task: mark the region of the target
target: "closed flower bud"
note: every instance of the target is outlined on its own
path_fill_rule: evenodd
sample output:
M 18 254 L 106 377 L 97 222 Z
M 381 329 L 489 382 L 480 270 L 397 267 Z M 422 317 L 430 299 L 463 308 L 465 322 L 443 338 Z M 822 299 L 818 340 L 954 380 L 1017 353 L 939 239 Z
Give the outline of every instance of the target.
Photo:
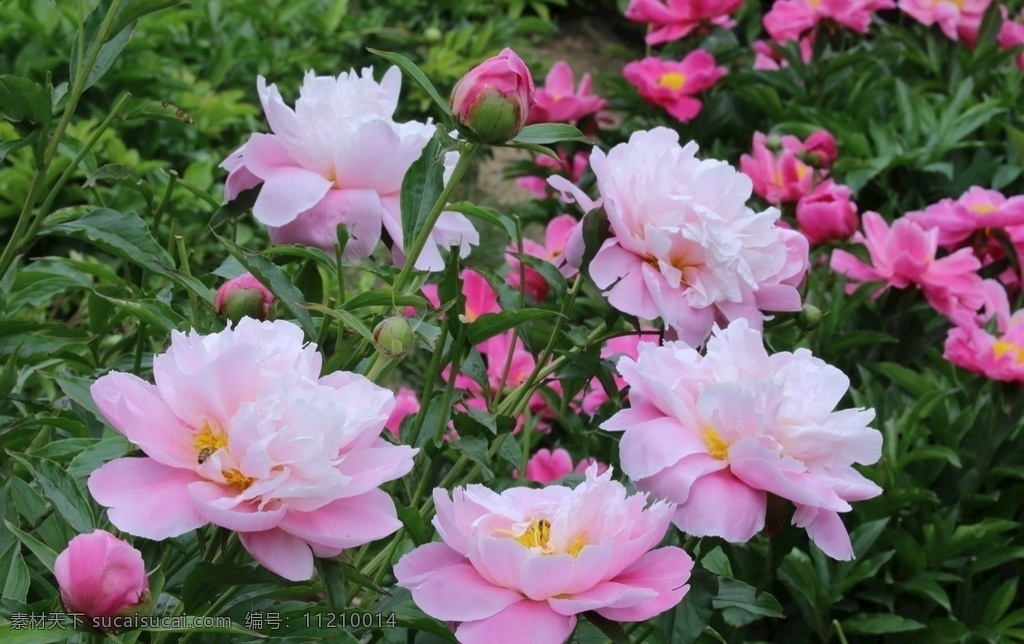
M 836 141 L 833 135 L 827 131 L 822 130 L 814 133 L 804 141 L 805 151 L 809 158 L 806 162 L 813 166 L 821 168 L 826 168 L 832 165 L 836 159 L 838 153 Z
M 532 77 L 524 62 L 510 49 L 506 48 L 499 55 L 485 61 L 466 74 L 457 84 L 453 92 L 451 102 L 452 112 L 459 123 L 473 132 L 481 142 L 495 144 L 505 142 L 515 137 L 524 127 L 533 101 L 534 85 Z
M 412 328 L 407 318 L 403 316 L 394 316 L 385 319 L 378 324 L 374 330 L 373 334 L 378 350 L 389 358 L 403 356 L 409 353 L 415 345 L 415 336 Z
M 215 300 L 216 309 L 219 315 L 236 323 L 243 317 L 250 317 L 260 320 L 266 320 L 275 300 L 274 295 L 251 274 L 247 273 L 226 282 L 218 289 Z
M 817 307 L 806 303 L 802 308 L 799 317 L 799 325 L 806 331 L 810 331 L 815 329 L 820 323 L 823 316 L 822 311 Z
M 85 614 L 86 623 L 102 625 L 105 621 L 97 618 L 110 618 L 149 613 L 150 606 L 149 584 L 141 553 L 126 542 L 101 529 L 91 533 L 75 536 L 55 560 L 54 571 L 59 587 L 62 601 L 68 612 Z

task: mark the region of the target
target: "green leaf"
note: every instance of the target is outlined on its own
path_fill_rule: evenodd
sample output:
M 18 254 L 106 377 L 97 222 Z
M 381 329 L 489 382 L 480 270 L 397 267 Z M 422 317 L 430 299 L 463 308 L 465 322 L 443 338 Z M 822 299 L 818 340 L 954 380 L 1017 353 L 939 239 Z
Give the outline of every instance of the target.
M 408 76 L 422 88 L 423 88 L 439 107 L 445 116 L 445 120 L 450 122 L 451 118 L 450 113 L 450 107 L 447 101 L 442 98 L 429 80 L 415 64 L 403 55 L 397 53 L 367 48 L 368 52 L 378 55 L 395 64 Z
M 130 0 L 123 4 L 111 28 L 111 33 L 118 33 L 130 24 L 147 15 L 167 9 L 175 7 L 191 5 L 192 0 Z
M 467 338 L 472 345 L 476 345 L 490 338 L 522 324 L 543 317 L 560 314 L 555 311 L 540 309 L 529 308 L 516 311 L 506 311 L 482 315 L 468 326 L 466 330 Z
M 57 553 L 53 550 L 34 537 L 22 531 L 5 518 L 4 521 L 5 527 L 24 545 L 29 549 L 50 572 L 53 573 Z
M 8 154 L 19 149 L 32 145 L 39 139 L 39 130 L 33 130 L 32 133 L 25 137 L 0 143 L 0 163 L 2 163 Z
M 401 306 L 426 307 L 429 303 L 423 296 L 397 293 L 395 291 L 384 289 L 380 289 L 361 292 L 346 301 L 341 308 L 349 311 L 365 307 L 380 306 L 390 307 Z
M 0 595 L 5 599 L 20 602 L 24 602 L 27 596 L 30 584 L 29 572 L 21 552 L 20 543 L 14 542 L 4 554 L 0 556 L 0 572 L 5 577 Z
M 155 633 L 218 633 L 239 635 L 248 638 L 265 639 L 267 636 L 234 623 L 227 626 L 208 625 L 208 618 L 196 616 L 182 616 L 185 622 L 185 626 L 175 627 L 151 627 L 140 629 L 144 632 Z
M 190 323 L 186 322 L 184 317 L 172 309 L 168 304 L 152 298 L 140 299 L 129 299 L 106 294 L 112 289 L 101 287 L 95 290 L 97 296 L 113 304 L 129 313 L 140 320 L 168 334 L 175 330 L 183 330 L 190 327 Z
M 593 611 L 584 612 L 584 616 L 595 626 L 614 644 L 632 644 L 632 641 L 620 622 L 608 619 Z
M 118 30 L 109 29 L 109 33 L 101 34 L 104 20 L 110 8 L 110 0 L 101 0 L 94 9 L 86 18 L 84 24 L 84 32 L 76 33 L 70 47 L 70 82 L 73 87 L 79 74 L 85 71 L 87 75 L 83 89 L 88 89 L 105 74 L 130 39 L 135 29 L 135 23 L 122 24 Z M 99 38 L 104 39 L 91 69 L 82 70 L 91 49 Z M 114 20 L 109 24 L 112 26 L 119 21 Z M 86 57 L 80 59 L 80 53 Z M 79 41 L 84 34 L 84 40 Z
M 127 187 L 141 194 L 151 208 L 154 198 L 152 190 L 147 182 L 140 177 L 135 171 L 126 165 L 118 164 L 106 164 L 88 176 L 82 186 L 87 188 L 95 186 L 99 180 L 109 180 L 113 183 Z
M 279 578 L 266 570 L 232 563 L 213 563 L 202 561 L 195 565 L 182 584 L 182 600 L 187 612 L 195 612 L 206 603 L 214 601 L 222 595 L 224 589 L 233 586 L 267 583 L 280 583 Z
M 994 626 L 1006 613 L 1013 603 L 1017 591 L 1018 579 L 1009 579 L 998 587 L 991 595 L 982 615 L 980 623 L 985 626 Z
M 713 614 L 713 599 L 719 589 L 718 580 L 715 575 L 703 569 L 695 568 L 691 573 L 689 581 L 690 588 L 679 605 L 656 619 L 661 641 L 685 644 L 696 642 L 709 623 Z
M 369 327 L 351 313 L 345 310 L 335 310 L 319 304 L 304 303 L 302 307 L 319 312 L 337 319 L 350 329 L 355 331 L 362 337 L 370 342 L 371 344 L 375 342 L 372 332 Z
M 482 466 L 484 470 L 488 475 L 492 475 L 489 465 L 488 450 L 488 441 L 484 438 L 480 436 L 470 436 L 468 437 L 461 437 L 450 443 L 451 447 L 466 454 L 473 461 Z
M 741 581 L 725 577 L 720 577 L 718 594 L 713 601 L 713 607 L 720 610 L 729 607 L 741 609 L 753 614 L 770 617 L 783 617 L 781 604 L 769 593 L 763 592 L 758 595 L 755 588 Z
M 556 298 L 560 300 L 567 294 L 567 283 L 566 279 L 556 267 L 552 263 L 537 257 L 524 253 L 514 253 L 513 256 L 517 257 L 520 261 L 534 270 L 541 275 L 554 293 Z
M 44 87 L 28 79 L 10 75 L 0 75 L 0 115 L 12 122 L 19 122 L 25 120 L 33 123 L 44 124 L 48 122 L 52 116 L 50 101 L 50 95 Z M 0 155 L 0 161 L 10 150 L 3 151 Z
M 403 241 L 405 247 L 410 246 L 424 228 L 430 213 L 444 189 L 443 177 L 445 168 L 444 159 L 448 144 L 452 139 L 441 127 L 437 127 L 433 136 L 424 148 L 420 156 L 406 173 L 402 183 L 400 201 Z
M 593 144 L 591 140 L 584 136 L 578 128 L 567 124 L 557 123 L 538 123 L 525 127 L 510 143 L 517 144 L 545 145 L 567 141 L 579 142 Z
M 80 533 L 90 532 L 97 527 L 88 501 L 74 479 L 60 467 L 51 461 L 10 453 L 10 456 L 31 471 L 42 488 L 45 495 L 70 526 Z
M 6 644 L 50 644 L 56 642 L 68 642 L 76 633 L 68 624 L 67 628 L 40 629 L 34 628 L 16 628 L 10 623 L 0 624 L 0 640 Z
M 861 614 L 842 621 L 842 627 L 845 633 L 850 634 L 875 635 L 907 632 L 926 628 L 920 622 L 895 615 L 878 613 L 880 614 Z
M 905 582 L 901 583 L 898 587 L 901 591 L 932 600 L 948 612 L 952 609 L 947 592 L 936 581 L 926 578 L 915 578 Z
M 472 218 L 475 218 L 493 225 L 500 228 L 508 235 L 509 239 L 514 240 L 517 238 L 517 233 L 515 223 L 509 216 L 494 209 L 483 207 L 467 202 L 457 202 L 446 205 L 446 210 L 458 212 Z

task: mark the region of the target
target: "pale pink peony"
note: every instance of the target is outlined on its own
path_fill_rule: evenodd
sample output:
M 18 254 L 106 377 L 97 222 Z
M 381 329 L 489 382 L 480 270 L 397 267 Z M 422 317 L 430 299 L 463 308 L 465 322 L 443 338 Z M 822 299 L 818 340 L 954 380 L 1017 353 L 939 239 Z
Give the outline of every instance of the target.
M 335 247 L 337 226 L 345 223 L 350 238 L 344 256 L 347 261 L 368 257 L 380 240 L 383 226 L 392 240 L 397 262 L 404 262 L 402 229 L 399 202 L 403 178 L 435 131 L 435 126 L 418 122 L 396 123 L 393 118 L 400 92 L 401 72 L 392 66 L 378 84 L 367 67 L 359 76 L 354 71 L 330 78 L 306 74 L 294 110 L 286 105 L 275 84 L 267 86 L 264 77 L 258 78 L 258 90 L 272 134 L 256 133 L 221 165 L 230 172 L 225 188 L 225 200 L 233 200 L 241 191 L 263 184 L 252 211 L 257 220 L 267 225 L 274 244 L 300 243 L 330 251 Z M 444 264 L 437 246 L 458 245 L 463 256 L 479 238 L 468 219 L 457 213 L 444 213 L 433 233 L 434 244 L 427 244 L 416 264 L 416 268 L 439 271 Z
M 59 586 L 62 603 L 69 613 L 82 613 L 90 624 L 94 618 L 110 618 L 129 615 L 135 612 L 148 612 L 149 583 L 141 553 L 128 543 L 103 530 L 95 530 L 88 534 L 81 534 L 71 539 L 66 549 L 56 557 L 53 570 Z
M 857 231 L 859 224 L 856 205 L 851 198 L 851 192 L 848 187 L 836 184 L 830 179 L 818 185 L 813 193 L 801 199 L 796 206 L 796 217 L 800 230 L 807 238 L 811 245 L 818 245 L 829 242 L 848 240 Z
M 395 398 L 396 403 L 389 416 L 384 426 L 397 438 L 399 434 L 400 425 L 405 418 L 411 415 L 418 413 L 420 409 L 420 403 L 416 392 L 408 388 L 398 388 Z
M 572 458 L 568 451 L 562 448 L 551 450 L 543 448 L 536 451 L 527 463 L 526 474 L 527 479 L 538 483 L 547 484 L 573 473 L 583 473 L 592 465 L 596 464 L 598 476 L 608 470 L 608 466 L 598 462 L 593 458 L 584 458 L 574 468 Z
M 837 24 L 863 34 L 869 30 L 873 15 L 877 11 L 895 7 L 895 0 L 776 0 L 769 12 L 764 15 L 763 22 L 765 28 L 774 41 L 781 42 L 799 39 L 823 23 Z
M 650 57 L 629 63 L 623 68 L 623 75 L 628 82 L 636 87 L 641 97 L 647 102 L 663 107 L 670 114 L 681 122 L 687 122 L 697 117 L 702 109 L 702 102 L 693 96 L 716 84 L 727 71 L 725 67 L 717 66 L 714 57 L 708 52 L 699 49 L 692 52 L 679 62 Z
M 639 22 L 649 23 L 652 27 L 646 37 L 647 44 L 655 45 L 678 40 L 709 24 L 731 29 L 737 23 L 729 17 L 743 5 L 743 0 L 631 0 L 625 11 L 625 15 L 628 19 Z
M 564 257 L 569 238 L 578 223 L 577 219 L 566 214 L 553 218 L 546 227 L 544 245 L 529 239 L 523 239 L 523 252 L 548 262 L 559 268 L 567 266 Z M 549 284 L 538 272 L 529 266 L 521 267 L 525 275 L 525 293 L 539 303 L 548 295 Z M 514 243 L 507 247 L 509 270 L 507 278 L 510 285 L 518 291 L 521 282 L 520 267 L 521 261 L 510 253 L 518 253 L 518 246 Z
M 579 152 L 574 154 L 570 160 L 568 153 L 562 150 L 557 151 L 559 159 L 555 159 L 546 154 L 539 154 L 534 161 L 544 175 L 529 175 L 516 178 L 516 184 L 525 189 L 530 191 L 540 199 L 550 198 L 553 193 L 546 180 L 550 173 L 570 176 L 572 182 L 577 182 L 581 179 L 589 164 L 590 152 Z
M 644 329 L 645 333 L 625 335 L 613 338 L 607 341 L 601 349 L 600 358 L 611 359 L 620 356 L 625 356 L 635 360 L 638 356 L 640 343 L 646 343 L 657 342 L 659 339 L 657 331 L 650 329 Z M 582 402 L 581 408 L 587 415 L 593 415 L 601 405 L 609 400 L 608 394 L 597 378 L 593 378 L 589 384 L 588 390 Z M 610 376 L 620 393 L 627 385 L 618 373 L 613 371 Z
M 391 534 L 400 526 L 392 499 L 377 486 L 410 472 L 417 449 L 389 444 L 379 436 L 394 405 L 394 395 L 358 374 L 339 371 L 320 378 L 322 360 L 314 345 L 304 345 L 302 330 L 288 321 L 262 322 L 244 317 L 234 328 L 210 335 L 173 333 L 170 349 L 153 359 L 155 386 L 127 373 L 113 372 L 102 377 L 90 388 L 94 402 L 112 426 L 147 455 L 141 458 L 119 458 L 92 472 L 87 485 L 96 501 L 107 508 L 110 521 L 124 532 L 155 540 L 173 537 L 211 523 L 239 532 L 242 545 L 265 567 L 293 581 L 312 577 L 314 556 L 327 557 Z
M 873 298 L 890 287 L 901 289 L 918 286 L 933 307 L 954 321 L 965 316 L 973 316 L 984 303 L 981 286 L 983 281 L 977 272 L 982 265 L 969 248 L 963 248 L 943 258 L 936 258 L 938 247 L 938 228 L 926 230 L 916 222 L 904 217 L 894 222 L 891 228 L 879 214 L 867 211 L 862 218 L 864 234 L 857 233 L 853 240 L 866 246 L 871 259 L 871 265 L 866 264 L 844 250 L 834 250 L 830 267 L 850 280 L 846 287 L 848 293 L 854 292 L 861 282 L 882 281 Z
M 937 24 L 945 35 L 952 40 L 959 40 L 970 47 L 975 47 L 982 18 L 992 0 L 899 0 L 899 9 L 925 25 Z
M 1024 196 L 1005 197 L 1001 192 L 973 186 L 957 200 L 944 199 L 922 211 L 909 212 L 905 216 L 909 219 L 916 222 L 926 229 L 934 228 L 938 230 L 938 242 L 940 246 L 950 248 L 958 246 L 977 231 L 988 231 L 992 229 L 1007 228 L 1024 224 Z
M 944 357 L 955 365 L 994 380 L 1024 384 L 1024 309 L 1016 311 L 1011 317 L 1006 292 L 998 282 L 986 279 L 985 288 L 991 299 L 986 304 L 986 315 L 974 320 L 964 319 L 949 331 L 945 344 Z M 990 319 L 995 321 L 997 335 L 993 336 L 983 327 Z
M 850 539 L 838 513 L 851 510 L 850 502 L 876 497 L 882 490 L 854 469 L 851 464 L 872 464 L 881 457 L 882 434 L 866 426 L 875 417 L 872 409 L 833 411 L 849 387 L 849 379 L 837 369 L 812 356 L 807 349 L 768 355 L 759 332 L 750 329 L 745 320 L 737 320 L 710 338 L 705 357 L 684 343 L 643 344 L 637 360 L 621 358 L 617 368 L 630 387 L 630 408 L 619 412 L 600 427 L 624 433 L 620 442 L 621 467 L 639 488 L 678 505 L 673 520 L 682 531 L 698 536 L 718 536 L 734 542 L 747 541 L 765 527 L 768 493 L 794 503 L 793 524 L 806 529 L 812 540 L 830 557 L 846 560 L 854 557 Z
M 497 55 L 479 64 L 460 79 L 453 90 L 451 101 L 452 114 L 459 123 L 473 131 L 486 143 L 502 143 L 515 137 L 525 125 L 534 99 L 534 81 L 525 63 L 512 49 L 506 47 Z
M 574 489 L 553 485 L 542 489 L 512 488 L 498 494 L 478 484 L 453 490 L 451 499 L 443 488 L 433 491 L 437 514 L 433 521 L 443 541 L 424 544 L 403 557 L 393 569 L 399 586 L 410 589 L 416 605 L 430 616 L 451 624 L 458 642 L 492 644 L 519 643 L 558 644 L 570 637 L 580 612 L 591 611 L 614 621 L 644 621 L 677 605 L 687 591 L 692 559 L 679 547 L 669 546 L 652 550 L 666 534 L 674 507 L 660 501 L 645 509 L 646 494 L 628 496 L 624 487 L 611 479 L 611 472 L 598 476 L 594 465 L 586 473 L 586 480 Z
M 776 71 L 789 66 L 789 61 L 777 52 L 768 41 L 756 41 L 751 44 L 755 54 L 753 69 L 764 71 Z M 799 39 L 798 44 L 801 59 L 805 63 L 809 63 L 813 56 L 813 36 L 809 34 Z
M 1010 18 L 1008 9 L 1004 6 L 1000 6 L 1004 21 L 1002 26 L 998 35 L 998 42 L 1000 49 L 1007 50 L 1024 46 L 1024 9 L 1022 9 L 1019 15 L 1014 18 Z M 1024 52 L 1021 52 L 1016 59 L 1017 66 L 1021 69 L 1024 69 Z
M 745 205 L 751 194 L 751 179 L 722 161 L 696 159 L 696 142 L 680 147 L 677 133 L 666 128 L 635 132 L 627 143 L 618 145 L 607 154 L 596 150 L 592 156 L 592 165 L 613 236 L 605 241 L 590 265 L 590 275 L 599 288 L 605 289 L 611 306 L 649 321 L 659 317 L 683 340 L 695 346 L 706 340 L 715 322 L 746 318 L 754 328 L 762 328 L 763 311 L 798 311 L 802 305 L 798 288 L 808 267 L 808 244 L 802 234 L 776 226 L 779 213 L 773 208 L 757 214 Z M 586 212 L 598 205 L 562 178 L 551 178 L 552 185 L 573 194 Z
M 553 65 L 546 78 L 545 86 L 536 90 L 534 96 L 534 102 L 530 110 L 527 123 L 544 123 L 553 122 L 575 124 L 588 117 L 596 115 L 608 105 L 606 99 L 591 93 L 592 81 L 590 73 L 583 73 L 577 90 L 571 67 L 564 61 L 559 60 Z

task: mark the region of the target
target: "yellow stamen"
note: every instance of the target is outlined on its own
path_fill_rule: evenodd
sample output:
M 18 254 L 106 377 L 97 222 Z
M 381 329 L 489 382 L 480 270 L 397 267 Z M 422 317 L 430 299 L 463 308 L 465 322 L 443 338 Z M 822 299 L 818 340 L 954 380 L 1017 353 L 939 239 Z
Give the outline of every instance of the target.
M 214 433 L 209 425 L 205 425 L 201 431 L 195 436 L 194 445 L 198 455 L 202 455 L 207 457 L 214 452 L 227 446 L 227 441 L 225 436 Z M 204 457 L 199 463 L 206 459 Z
M 662 87 L 665 87 L 675 92 L 680 91 L 686 83 L 687 78 L 684 74 L 677 72 L 665 72 L 659 79 L 657 84 Z
M 1024 348 L 1014 343 L 1003 340 L 997 340 L 993 345 L 993 352 L 997 360 L 1010 352 L 1016 364 L 1024 364 Z
M 581 551 L 587 544 L 584 537 L 580 536 L 567 548 L 566 552 L 571 555 L 574 559 L 578 558 Z
M 243 491 L 253 484 L 254 479 L 246 476 L 236 469 L 222 471 L 222 474 L 228 484 L 238 487 L 240 491 Z
M 533 521 L 527 530 L 520 536 L 514 539 L 528 548 L 533 548 L 538 547 L 547 551 L 550 534 L 551 525 L 549 521 L 543 519 Z
M 970 212 L 980 215 L 989 213 L 998 210 L 997 206 L 990 204 L 983 203 L 971 206 L 969 209 Z
M 709 425 L 705 424 L 701 436 L 709 451 L 709 455 L 716 460 L 727 460 L 729 445 L 725 443 L 713 428 Z

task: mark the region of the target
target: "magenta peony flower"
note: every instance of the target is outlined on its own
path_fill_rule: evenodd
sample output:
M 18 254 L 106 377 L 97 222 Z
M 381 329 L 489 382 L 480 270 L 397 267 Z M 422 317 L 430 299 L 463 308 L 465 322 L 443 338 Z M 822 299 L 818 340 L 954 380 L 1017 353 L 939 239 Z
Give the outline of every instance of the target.
M 221 165 L 230 172 L 225 188 L 225 200 L 233 200 L 240 191 L 263 184 L 252 211 L 257 220 L 267 225 L 274 244 L 300 243 L 331 251 L 336 244 L 338 224 L 346 224 L 350 238 L 344 254 L 347 261 L 368 257 L 380 240 L 382 227 L 389 232 L 397 262 L 404 262 L 402 230 L 399 202 L 403 177 L 435 131 L 434 126 L 417 122 L 397 123 L 393 119 L 400 92 L 401 74 L 397 67 L 390 68 L 378 85 L 368 67 L 359 77 L 354 71 L 334 77 L 319 77 L 310 72 L 305 77 L 294 110 L 285 104 L 275 84 L 268 87 L 263 76 L 258 79 L 259 92 L 272 134 L 256 133 Z M 434 242 L 444 248 L 456 244 L 464 257 L 479 239 L 469 220 L 457 213 L 444 213 L 433 233 Z M 415 266 L 423 270 L 440 270 L 444 264 L 435 244 L 428 244 Z
M 706 357 L 683 343 L 641 344 L 638 360 L 622 357 L 617 368 L 630 387 L 630 408 L 619 412 L 600 427 L 624 432 L 619 446 L 622 469 L 639 488 L 678 505 L 672 521 L 683 531 L 698 536 L 719 536 L 734 542 L 747 541 L 765 527 L 768 493 L 794 502 L 793 524 L 807 529 L 809 536 L 828 556 L 844 560 L 853 558 L 852 545 L 838 513 L 851 510 L 849 502 L 876 497 L 882 490 L 851 467 L 853 463 L 872 464 L 881 457 L 882 434 L 866 426 L 874 417 L 873 410 L 832 411 L 849 388 L 849 380 L 842 372 L 813 357 L 807 349 L 768 355 L 759 332 L 750 329 L 745 320 L 737 320 L 708 340 Z
M 611 479 L 611 472 L 598 476 L 594 465 L 586 473 L 586 480 L 574 489 L 553 485 L 542 489 L 512 488 L 498 494 L 478 484 L 453 490 L 451 499 L 443 489 L 433 491 L 437 514 L 433 521 L 443 541 L 422 545 L 403 557 L 394 568 L 399 586 L 410 589 L 417 605 L 429 616 L 452 623 L 458 642 L 496 644 L 523 642 L 559 644 L 567 639 L 576 625 L 578 612 L 593 611 L 616 622 L 646 620 L 677 605 L 685 594 L 693 561 L 681 548 L 669 546 L 652 550 L 663 537 L 671 519 L 674 506 L 660 501 L 645 509 L 646 494 L 628 496 L 624 487 Z
M 515 137 L 525 125 L 534 99 L 534 81 L 526 65 L 512 49 L 505 48 L 500 53 L 477 66 L 460 79 L 454 88 L 451 100 L 452 113 L 459 123 L 474 131 L 485 143 L 502 143 Z
M 963 319 L 948 333 L 943 356 L 953 364 L 995 380 L 1024 384 L 1024 308 L 1010 315 L 1008 298 L 1003 287 L 993 280 L 985 280 L 985 292 L 988 298 L 985 315 L 973 320 Z M 984 324 L 994 319 L 998 335 L 994 336 L 984 329 Z
M 1021 47 L 1024 43 L 1024 8 L 1016 18 L 1011 18 L 1008 11 L 1005 6 L 1000 6 L 1004 21 L 1002 26 L 998 35 L 998 43 L 1001 50 L 1007 50 Z M 1017 66 L 1024 71 L 1024 51 L 1018 55 L 1016 60 Z
M 273 293 L 248 272 L 222 284 L 215 295 L 215 307 L 219 315 L 235 322 L 246 316 L 262 320 L 266 319 L 275 301 Z
M 799 138 L 790 135 L 769 137 L 758 131 L 754 136 L 752 145 L 753 155 L 741 155 L 740 162 L 741 171 L 753 181 L 753 192 L 773 205 L 797 201 L 813 192 L 816 177 L 815 170 L 802 159 L 806 151 L 805 145 Z M 828 173 L 820 170 L 818 174 L 823 177 Z
M 853 292 L 863 281 L 885 281 L 875 293 L 874 298 L 890 287 L 901 289 L 914 285 L 920 288 L 933 308 L 955 321 L 964 316 L 972 316 L 984 303 L 981 291 L 982 279 L 977 273 L 982 265 L 969 248 L 961 249 L 945 257 L 937 259 L 938 241 L 938 229 L 925 230 L 917 223 L 905 217 L 894 222 L 891 229 L 881 216 L 873 212 L 865 212 L 862 218 L 864 235 L 857 233 L 853 240 L 866 246 L 872 262 L 869 266 L 846 251 L 836 250 L 832 253 L 831 268 L 851 280 L 846 287 L 847 294 Z
M 649 46 L 674 41 L 685 37 L 704 25 L 711 24 L 731 29 L 737 23 L 729 18 L 742 6 L 744 0 L 631 0 L 625 11 L 625 16 L 632 21 L 650 23 L 653 28 L 645 38 Z
M 699 49 L 690 53 L 681 61 L 677 62 L 651 57 L 629 63 L 623 68 L 623 75 L 628 82 L 636 87 L 641 97 L 647 102 L 663 107 L 670 114 L 681 122 L 687 122 L 697 117 L 702 109 L 702 102 L 693 96 L 716 84 L 720 78 L 726 74 L 727 68 L 716 65 L 714 57 L 708 52 Z
M 753 66 L 753 70 L 776 71 L 789 66 L 789 61 L 784 58 L 766 41 L 756 41 L 751 44 L 755 52 L 755 58 Z M 811 33 L 799 39 L 798 44 L 801 58 L 804 63 L 809 63 L 813 56 L 813 37 Z
M 773 40 L 780 42 L 799 39 L 823 22 L 831 22 L 864 34 L 868 32 L 874 12 L 896 7 L 894 0 L 776 0 L 769 12 L 764 15 L 763 22 L 765 28 Z
M 796 218 L 801 231 L 812 245 L 818 245 L 829 242 L 847 240 L 857 231 L 859 224 L 856 205 L 851 199 L 851 192 L 848 187 L 836 184 L 830 179 L 818 185 L 813 193 L 801 199 L 796 206 Z
M 571 455 L 563 447 L 552 450 L 543 448 L 536 451 L 532 457 L 528 460 L 526 470 L 526 478 L 531 481 L 547 484 L 573 473 L 584 473 L 592 465 L 597 465 L 596 475 L 601 475 L 609 469 L 607 465 L 597 462 L 593 457 L 583 459 L 574 467 Z
M 696 159 L 696 142 L 680 148 L 677 133 L 666 128 L 635 132 L 627 143 L 618 145 L 607 154 L 596 150 L 592 156 L 592 165 L 613 236 L 605 241 L 590 265 L 591 276 L 599 287 L 606 290 L 609 303 L 623 312 L 652 320 L 660 317 L 683 340 L 697 347 L 708 337 L 715 322 L 747 318 L 753 328 L 761 328 L 763 311 L 798 311 L 802 304 L 797 288 L 808 268 L 806 237 L 775 225 L 780 213 L 773 208 L 757 214 L 745 205 L 751 194 L 751 180 L 722 161 Z M 562 178 L 551 178 L 552 185 L 573 194 L 587 212 L 597 204 Z M 571 238 L 566 256 L 573 261 L 573 242 Z
M 538 123 L 557 122 L 575 124 L 589 116 L 595 115 L 607 105 L 606 99 L 590 93 L 592 82 L 590 74 L 586 73 L 581 77 L 578 89 L 574 85 L 573 71 L 565 61 L 557 61 L 550 70 L 546 78 L 545 86 L 536 90 L 533 104 L 529 112 L 527 123 Z
M 1024 224 L 1024 196 L 1005 197 L 1002 193 L 973 186 L 957 200 L 945 199 L 928 207 L 924 210 L 907 213 L 905 217 L 915 222 L 925 229 L 938 229 L 938 245 L 949 248 L 956 247 L 978 231 L 987 231 L 993 229 L 1003 229 Z
M 339 372 L 320 377 L 321 359 L 314 345 L 304 345 L 302 330 L 288 321 L 262 322 L 244 317 L 235 328 L 211 335 L 173 333 L 168 351 L 153 358 L 154 386 L 131 374 L 114 372 L 101 377 L 91 388 L 92 398 L 109 423 L 145 453 L 145 458 L 119 458 L 94 471 L 87 484 L 96 501 L 107 508 L 110 521 L 124 532 L 156 540 L 170 538 L 210 523 L 238 532 L 244 547 L 265 567 L 293 581 L 312 577 L 314 555 L 326 557 L 393 533 L 400 525 L 392 499 L 377 487 L 411 471 L 415 449 L 386 442 L 379 437 L 394 405 L 394 395 L 358 374 Z
M 569 237 L 579 222 L 573 217 L 567 214 L 556 217 L 549 222 L 545 231 L 545 241 L 543 245 L 532 240 L 523 239 L 523 249 L 525 253 L 544 260 L 560 268 L 565 266 L 564 256 Z M 525 275 L 525 293 L 539 303 L 547 296 L 549 288 L 547 281 L 533 268 L 527 266 L 522 268 Z M 518 291 L 520 287 L 520 259 L 508 254 L 509 270 L 507 276 L 509 284 Z M 506 248 L 506 253 L 515 253 L 519 250 L 515 242 Z
M 983 16 L 992 0 L 899 0 L 899 9 L 925 25 L 937 24 L 945 35 L 952 40 L 960 40 L 966 45 L 973 48 L 976 44 L 978 34 Z
M 416 392 L 410 389 L 402 387 L 397 390 L 395 398 L 396 403 L 387 420 L 384 426 L 397 438 L 399 435 L 399 431 L 401 423 L 406 417 L 418 413 L 420 408 L 420 403 Z
M 149 583 L 141 553 L 128 543 L 103 530 L 95 530 L 89 534 L 81 534 L 71 539 L 66 549 L 59 554 L 54 563 L 54 573 L 60 589 L 61 599 L 68 612 L 85 614 L 85 622 L 91 625 L 94 618 L 111 618 L 130 615 L 134 613 L 147 613 L 149 609 Z

